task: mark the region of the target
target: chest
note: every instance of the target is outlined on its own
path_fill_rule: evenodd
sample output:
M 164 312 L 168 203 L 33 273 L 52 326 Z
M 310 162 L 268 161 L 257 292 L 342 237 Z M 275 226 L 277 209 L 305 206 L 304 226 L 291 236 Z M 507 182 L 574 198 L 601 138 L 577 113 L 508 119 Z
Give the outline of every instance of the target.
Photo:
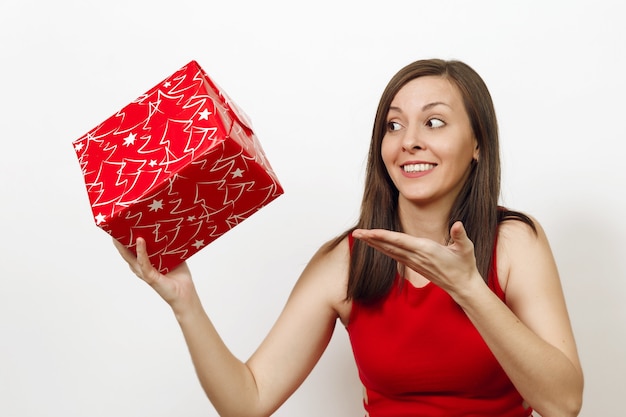
M 353 305 L 348 332 L 361 379 L 367 388 L 389 395 L 400 395 L 419 392 L 456 392 L 471 393 L 490 392 L 507 379 L 485 342 L 463 311 L 444 291 L 432 284 L 417 289 L 406 281 L 402 287 L 393 289 L 387 298 L 375 306 Z

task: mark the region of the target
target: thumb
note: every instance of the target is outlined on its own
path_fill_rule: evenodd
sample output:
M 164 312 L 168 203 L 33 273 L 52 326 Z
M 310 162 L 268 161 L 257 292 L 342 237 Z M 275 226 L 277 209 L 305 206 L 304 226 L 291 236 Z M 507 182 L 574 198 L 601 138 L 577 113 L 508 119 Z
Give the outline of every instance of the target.
M 463 244 L 469 241 L 466 231 L 461 221 L 456 221 L 451 227 L 450 232 L 450 236 L 453 243 Z

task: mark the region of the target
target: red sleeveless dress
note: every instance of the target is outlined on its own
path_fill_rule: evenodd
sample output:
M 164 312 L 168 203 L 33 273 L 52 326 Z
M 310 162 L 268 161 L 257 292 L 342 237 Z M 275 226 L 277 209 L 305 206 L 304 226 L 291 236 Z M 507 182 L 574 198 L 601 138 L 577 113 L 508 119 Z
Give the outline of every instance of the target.
M 365 390 L 364 407 L 369 417 L 488 417 L 529 417 L 533 410 L 527 406 L 465 313 L 445 291 L 431 283 L 418 289 L 397 274 L 395 284 L 387 296 L 374 305 L 366 305 L 353 301 L 351 314 L 347 328 L 360 378 Z M 504 295 L 495 272 L 489 278 L 489 287 L 504 301 Z

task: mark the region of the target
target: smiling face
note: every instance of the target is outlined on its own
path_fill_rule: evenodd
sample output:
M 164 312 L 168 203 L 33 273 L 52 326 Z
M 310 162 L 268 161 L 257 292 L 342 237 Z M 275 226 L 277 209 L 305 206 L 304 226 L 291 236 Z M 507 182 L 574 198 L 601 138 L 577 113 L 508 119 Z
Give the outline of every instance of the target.
M 393 99 L 386 119 L 387 125 L 381 148 L 382 159 L 389 175 L 399 192 L 399 204 L 411 203 L 419 205 L 434 205 L 449 210 L 468 177 L 473 159 L 478 159 L 478 148 L 464 104 L 461 94 L 456 86 L 447 79 L 439 76 L 423 76 L 410 81 L 401 88 Z

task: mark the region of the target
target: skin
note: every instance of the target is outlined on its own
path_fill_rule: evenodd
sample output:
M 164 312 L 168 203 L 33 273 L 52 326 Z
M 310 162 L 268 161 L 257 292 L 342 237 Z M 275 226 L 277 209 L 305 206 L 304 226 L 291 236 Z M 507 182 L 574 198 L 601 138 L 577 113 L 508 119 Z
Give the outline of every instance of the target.
M 487 286 L 477 270 L 472 244 L 459 221 L 447 231 L 447 215 L 454 199 L 467 176 L 471 161 L 480 157 L 459 92 L 451 83 L 441 77 L 422 77 L 406 84 L 393 100 L 387 133 L 382 144 L 383 160 L 400 193 L 399 206 L 404 233 L 381 230 L 355 230 L 353 235 L 405 266 L 405 278 L 417 287 L 432 283 L 441 287 L 462 307 L 526 401 L 544 417 L 577 415 L 581 406 L 583 377 L 556 266 L 545 234 L 537 221 L 538 235 L 522 222 L 508 221 L 500 226 L 497 247 L 497 268 L 501 286 L 507 292 L 504 304 Z M 349 249 L 347 240 L 329 250 L 324 246 L 315 254 L 299 278 L 275 324 L 253 355 L 245 363 L 232 355 L 219 336 L 203 308 L 186 263 L 163 276 L 150 265 L 144 239 L 137 239 L 137 257 L 116 241 L 116 247 L 133 272 L 147 283 L 170 305 L 181 328 L 202 387 L 221 416 L 269 416 L 295 391 L 316 364 L 331 338 L 337 319 L 347 326 L 351 305 L 345 298 L 348 277 Z M 427 163 L 428 172 L 406 175 L 401 168 L 407 161 Z M 449 231 L 452 240 L 445 243 Z
M 396 95 L 391 104 L 387 120 L 387 132 L 382 141 L 381 152 L 385 166 L 392 180 L 400 192 L 399 203 L 400 211 L 415 210 L 441 217 L 447 217 L 454 200 L 468 178 L 471 160 L 478 158 L 479 152 L 461 96 L 456 87 L 441 77 L 428 76 L 415 79 L 406 84 Z M 405 164 L 426 164 L 428 168 L 422 172 L 407 173 L 402 168 Z M 447 232 L 444 228 L 442 236 L 434 236 L 435 240 L 442 240 Z

